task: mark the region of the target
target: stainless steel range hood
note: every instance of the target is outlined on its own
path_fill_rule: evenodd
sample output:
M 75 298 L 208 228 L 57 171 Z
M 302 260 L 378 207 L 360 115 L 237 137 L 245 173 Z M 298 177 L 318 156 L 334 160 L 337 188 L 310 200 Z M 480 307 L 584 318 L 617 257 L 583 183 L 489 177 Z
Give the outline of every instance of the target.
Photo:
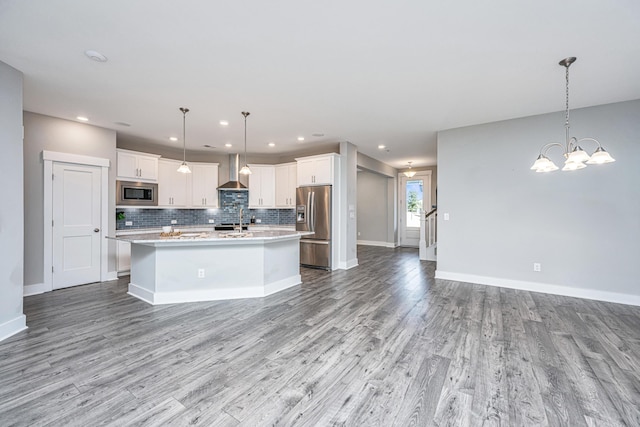
M 217 188 L 218 190 L 239 191 L 248 191 L 247 187 L 240 182 L 238 173 L 239 171 L 239 154 L 229 154 L 229 181 L 222 185 Z

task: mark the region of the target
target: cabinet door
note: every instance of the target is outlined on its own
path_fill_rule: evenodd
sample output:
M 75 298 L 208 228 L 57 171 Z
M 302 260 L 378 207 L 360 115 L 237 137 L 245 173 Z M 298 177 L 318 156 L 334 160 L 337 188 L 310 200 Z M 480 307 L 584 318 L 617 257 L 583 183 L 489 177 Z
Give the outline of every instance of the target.
M 297 162 L 297 186 L 313 185 L 313 176 L 314 160 L 301 160 Z
M 167 207 L 186 207 L 187 201 L 187 179 L 188 175 L 177 171 L 181 163 L 180 161 L 166 160 L 163 159 L 158 162 L 158 206 Z
M 120 178 L 126 178 L 135 180 L 138 179 L 137 172 L 137 157 L 131 153 L 117 151 L 117 176 Z
M 261 182 L 261 200 L 260 206 L 264 208 L 275 207 L 275 168 L 272 166 L 268 166 L 263 168 L 262 167 Z
M 137 156 L 139 176 L 139 178 L 143 179 L 156 181 L 158 178 L 158 159 L 154 157 Z
M 295 164 L 288 165 L 279 165 L 275 167 L 275 203 L 276 207 L 293 207 L 295 204 L 295 190 L 297 182 L 297 175 L 296 173 L 297 169 Z
M 192 174 L 192 196 L 191 205 L 194 207 L 218 207 L 218 193 L 217 189 L 218 185 L 218 164 L 191 164 Z
M 333 170 L 333 162 L 331 157 L 323 157 L 321 158 L 316 158 L 314 161 L 314 178 L 313 180 L 315 185 L 326 184 L 332 184 Z
M 131 266 L 131 250 L 129 242 L 125 242 L 118 240 L 117 243 L 117 271 L 120 272 L 129 271 Z
M 249 177 L 249 208 L 267 208 L 275 206 L 275 170 L 274 166 L 253 165 L 249 165 L 252 173 Z

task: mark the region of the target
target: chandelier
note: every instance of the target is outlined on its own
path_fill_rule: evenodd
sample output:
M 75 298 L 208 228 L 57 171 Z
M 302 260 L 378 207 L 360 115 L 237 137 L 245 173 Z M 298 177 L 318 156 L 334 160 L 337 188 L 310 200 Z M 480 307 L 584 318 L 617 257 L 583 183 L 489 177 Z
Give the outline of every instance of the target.
M 576 56 L 563 59 L 558 64 L 565 67 L 566 89 L 565 124 L 565 143 L 552 142 L 543 146 L 538 157 L 531 168 L 537 172 L 550 172 L 560 169 L 547 157 L 547 153 L 551 147 L 557 146 L 564 150 L 565 163 L 561 171 L 572 171 L 585 168 L 589 164 L 601 164 L 613 162 L 615 161 L 596 139 L 587 137 L 579 139 L 570 136 L 569 107 L 569 68 L 572 63 L 576 61 Z M 590 157 L 579 144 L 584 142 L 597 143 L 597 148 Z
M 408 163 L 408 170 L 403 172 L 403 173 L 406 177 L 411 178 L 416 174 L 416 171 L 412 170 L 411 167 L 412 162 L 410 160 Z

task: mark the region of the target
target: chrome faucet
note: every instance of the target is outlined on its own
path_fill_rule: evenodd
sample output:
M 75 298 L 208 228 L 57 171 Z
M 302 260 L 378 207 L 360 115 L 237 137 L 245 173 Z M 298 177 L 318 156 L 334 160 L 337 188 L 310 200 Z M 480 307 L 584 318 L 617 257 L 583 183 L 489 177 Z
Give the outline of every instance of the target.
M 237 231 L 242 231 L 243 217 L 243 209 L 241 206 L 239 209 L 239 226 L 237 227 L 236 228 Z

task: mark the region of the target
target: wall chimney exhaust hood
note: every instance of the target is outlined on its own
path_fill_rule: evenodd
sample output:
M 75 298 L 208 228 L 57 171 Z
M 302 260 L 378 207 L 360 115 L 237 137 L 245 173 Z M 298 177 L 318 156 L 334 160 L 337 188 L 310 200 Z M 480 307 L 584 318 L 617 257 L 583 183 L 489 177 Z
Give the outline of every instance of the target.
M 239 182 L 239 154 L 229 154 L 229 181 L 222 185 L 217 188 L 218 190 L 237 191 L 248 191 L 247 187 Z

